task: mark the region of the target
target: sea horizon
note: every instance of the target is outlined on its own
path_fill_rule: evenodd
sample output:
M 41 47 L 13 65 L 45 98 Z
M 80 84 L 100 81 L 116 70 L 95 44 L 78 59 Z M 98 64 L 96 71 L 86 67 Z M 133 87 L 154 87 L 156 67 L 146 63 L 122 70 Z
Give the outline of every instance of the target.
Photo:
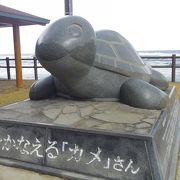
M 180 55 L 180 50 L 137 50 L 136 52 L 140 54 L 140 55 L 145 53 L 148 54 L 154 54 L 158 55 L 167 54 L 171 55 L 174 54 Z M 35 55 L 35 53 L 33 52 L 24 52 L 26 53 L 21 53 L 22 58 L 23 56 L 27 56 L 34 57 Z M 14 53 L 0 53 L 0 60 L 3 56 L 4 57 L 14 56 Z
M 147 58 L 143 58 L 143 61 L 151 66 L 155 66 L 156 65 L 160 66 L 167 65 L 171 65 L 172 61 L 171 56 L 174 54 L 179 57 L 180 55 L 180 50 L 140 50 L 142 51 L 137 51 L 138 54 L 143 57 L 149 57 Z M 6 66 L 5 61 L 1 61 L 1 60 L 6 58 L 7 57 L 14 59 L 14 54 L 12 53 L 3 53 L 1 54 L 0 55 L 0 79 L 7 79 L 7 72 L 6 68 L 1 68 L 1 66 Z M 23 68 L 23 79 L 34 79 L 34 69 L 32 68 Z M 156 70 L 160 72 L 170 81 L 171 81 L 171 68 L 155 68 Z M 45 77 L 49 75 L 49 71 L 48 73 L 44 68 L 38 68 L 38 78 L 40 79 Z M 32 59 L 35 55 L 35 53 L 22 53 L 21 56 L 22 59 Z M 32 60 L 30 61 L 22 61 L 22 66 L 33 66 L 33 62 Z M 180 68 L 177 68 L 176 71 L 176 82 L 180 82 Z M 15 69 L 13 68 L 11 68 L 11 78 L 14 79 L 15 79 L 16 75 L 15 74 Z M 180 58 L 177 58 L 176 63 L 178 65 L 180 65 Z M 168 56 L 171 58 L 165 59 L 159 57 L 163 57 L 164 56 Z M 156 59 L 150 59 L 151 56 L 156 57 L 158 58 Z M 9 65 L 13 66 L 14 64 L 15 63 L 10 61 L 11 64 Z M 40 66 L 39 62 L 38 65 Z

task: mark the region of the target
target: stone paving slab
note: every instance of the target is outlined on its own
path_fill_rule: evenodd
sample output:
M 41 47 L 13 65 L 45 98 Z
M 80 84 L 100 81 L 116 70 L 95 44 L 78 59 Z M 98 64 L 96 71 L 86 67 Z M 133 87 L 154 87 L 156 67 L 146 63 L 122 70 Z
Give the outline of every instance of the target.
M 0 108 L 1 119 L 24 122 L 38 123 L 42 123 L 52 125 L 61 126 L 76 127 L 82 129 L 100 129 L 109 131 L 144 135 L 148 135 L 151 131 L 159 116 L 162 111 L 156 110 L 150 110 L 135 108 L 122 104 L 118 102 L 101 102 L 83 101 L 79 101 L 59 99 L 50 99 L 52 100 L 34 101 L 29 100 L 18 103 Z

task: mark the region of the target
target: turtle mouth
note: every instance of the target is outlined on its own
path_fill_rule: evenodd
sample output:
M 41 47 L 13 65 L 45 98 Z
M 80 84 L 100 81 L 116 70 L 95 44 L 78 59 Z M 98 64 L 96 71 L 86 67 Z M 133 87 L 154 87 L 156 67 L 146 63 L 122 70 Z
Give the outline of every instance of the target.
M 35 52 L 37 58 L 42 61 L 53 61 L 61 59 L 69 54 L 67 50 L 61 45 L 57 43 L 53 42 L 54 43 L 48 42 L 50 43 L 43 43 L 39 44 L 37 41 Z

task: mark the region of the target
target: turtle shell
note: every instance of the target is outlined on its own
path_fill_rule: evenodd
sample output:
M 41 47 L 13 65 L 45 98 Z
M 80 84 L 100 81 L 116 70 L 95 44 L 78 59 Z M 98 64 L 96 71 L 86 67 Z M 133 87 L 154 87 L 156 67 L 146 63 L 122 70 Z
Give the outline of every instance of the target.
M 122 36 L 118 33 L 114 31 L 108 30 L 103 30 L 101 31 L 97 31 L 96 34 L 96 55 L 94 63 L 94 66 L 98 68 L 103 69 L 117 73 L 127 77 L 132 77 L 140 79 L 142 79 L 149 82 L 151 73 L 151 68 L 142 61 L 142 60 L 130 43 Z

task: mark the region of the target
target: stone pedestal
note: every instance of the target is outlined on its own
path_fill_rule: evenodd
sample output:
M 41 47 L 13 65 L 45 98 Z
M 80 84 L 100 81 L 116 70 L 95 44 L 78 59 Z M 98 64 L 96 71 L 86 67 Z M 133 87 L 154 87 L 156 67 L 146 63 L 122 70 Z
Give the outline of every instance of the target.
M 0 164 L 27 169 L 70 179 L 81 179 L 88 180 L 94 178 L 98 180 L 104 179 L 143 180 L 174 180 L 179 146 L 179 138 L 178 133 L 180 114 L 180 110 L 179 101 L 176 95 L 175 87 L 169 89 L 169 95 L 170 101 L 166 109 L 161 111 L 140 109 L 127 106 L 118 102 L 104 102 L 76 101 L 60 99 L 55 99 L 40 101 L 26 101 L 0 108 Z

